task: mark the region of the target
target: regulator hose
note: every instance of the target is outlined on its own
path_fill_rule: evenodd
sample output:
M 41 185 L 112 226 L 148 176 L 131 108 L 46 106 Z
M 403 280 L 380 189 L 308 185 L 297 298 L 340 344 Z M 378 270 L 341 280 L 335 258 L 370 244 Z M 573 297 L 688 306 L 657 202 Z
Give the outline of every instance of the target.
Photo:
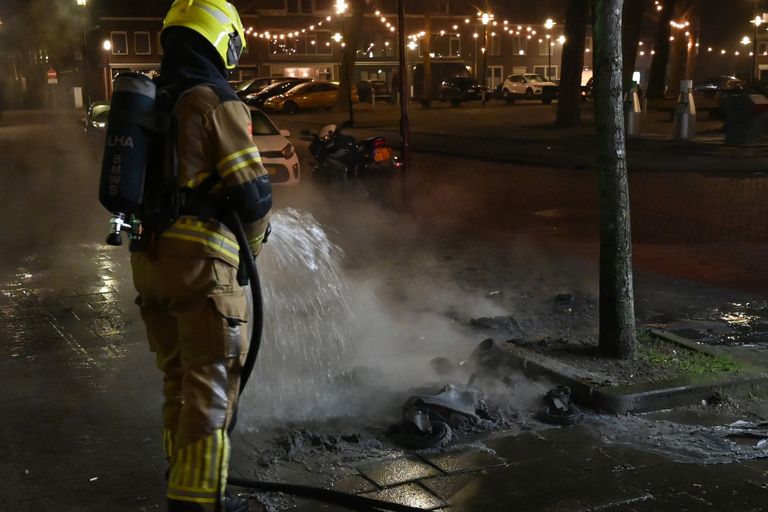
M 228 484 L 261 492 L 278 492 L 342 506 L 351 510 L 366 512 L 381 511 L 406 512 L 416 512 L 422 509 L 317 487 L 283 483 L 249 480 L 230 476 L 227 480 Z M 253 302 L 253 314 L 251 319 L 254 323 L 250 344 L 241 372 L 239 395 L 243 392 L 251 375 L 257 359 L 262 339 L 264 306 L 259 273 L 240 218 L 236 212 L 230 210 L 230 221 L 226 224 L 233 232 L 240 247 L 240 257 L 250 283 Z M 236 425 L 237 415 L 236 410 L 228 429 L 228 434 L 232 433 Z

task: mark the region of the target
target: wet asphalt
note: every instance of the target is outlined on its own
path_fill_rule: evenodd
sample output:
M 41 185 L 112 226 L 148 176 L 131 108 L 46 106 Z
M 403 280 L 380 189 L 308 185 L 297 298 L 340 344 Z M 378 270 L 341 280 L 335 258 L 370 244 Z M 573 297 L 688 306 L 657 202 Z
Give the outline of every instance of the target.
M 8 113 L 0 127 L 0 196 L 5 224 L 0 262 L 1 387 L 0 458 L 0 510 L 28 511 L 162 510 L 164 473 L 159 423 L 160 385 L 133 301 L 126 249 L 102 245 L 108 218 L 96 201 L 99 153 L 98 139 L 80 132 L 72 113 Z M 264 460 L 259 451 L 274 426 L 246 426 L 234 437 L 233 474 L 315 484 L 435 510 L 628 511 L 768 510 L 767 453 L 757 438 L 731 437 L 735 419 L 761 420 L 765 408 L 759 400 L 747 410 L 701 408 L 685 418 L 675 412 L 639 417 L 588 416 L 583 425 L 555 429 L 533 420 L 525 409 L 517 428 L 468 436 L 443 451 L 411 453 L 383 443 L 370 452 L 364 443 L 352 443 L 347 459 L 310 451 L 292 460 Z M 370 206 L 369 192 L 354 186 L 336 191 L 306 183 L 276 192 L 278 206 L 311 210 L 333 241 L 346 250 L 346 270 L 355 281 L 376 273 L 376 291 L 404 308 L 418 309 L 423 296 L 413 290 L 425 278 L 442 284 L 451 272 L 466 294 L 498 296 L 500 308 L 518 307 L 536 294 L 553 296 L 565 289 L 594 294 L 595 240 L 588 227 L 594 222 L 593 180 L 583 172 L 557 172 L 433 156 L 425 159 L 405 218 Z M 754 352 L 755 361 L 764 357 L 766 275 L 759 263 L 766 235 L 764 177 L 709 178 L 692 173 L 662 173 L 638 182 L 637 288 L 639 317 L 703 341 Z M 261 495 L 252 501 L 254 510 L 342 510 L 338 507 Z M 471 183 L 472 201 L 463 201 L 456 187 L 459 176 L 484 171 L 486 176 Z M 695 205 L 699 215 L 680 205 L 687 193 L 686 205 Z M 517 310 L 515 314 L 535 316 L 538 310 Z M 282 428 L 301 429 L 303 425 L 280 423 Z M 303 143 L 296 142 L 306 163 Z

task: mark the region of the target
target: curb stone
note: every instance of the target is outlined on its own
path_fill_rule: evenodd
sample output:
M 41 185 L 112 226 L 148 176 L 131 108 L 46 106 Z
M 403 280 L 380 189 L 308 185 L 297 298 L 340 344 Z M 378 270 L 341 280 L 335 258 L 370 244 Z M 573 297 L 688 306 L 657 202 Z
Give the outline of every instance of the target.
M 721 372 L 703 375 L 688 376 L 656 382 L 617 386 L 608 386 L 593 374 L 520 347 L 495 345 L 495 356 L 507 358 L 506 366 L 521 369 L 526 376 L 533 379 L 542 378 L 570 387 L 573 400 L 581 406 L 608 413 L 619 414 L 634 412 L 649 412 L 695 404 L 712 397 L 718 390 L 745 392 L 768 388 L 768 374 L 765 369 L 756 367 L 744 361 L 737 361 L 746 370 L 742 372 Z M 662 339 L 714 357 L 725 356 L 734 359 L 730 355 L 714 347 L 705 346 L 664 331 L 653 329 L 652 334 Z

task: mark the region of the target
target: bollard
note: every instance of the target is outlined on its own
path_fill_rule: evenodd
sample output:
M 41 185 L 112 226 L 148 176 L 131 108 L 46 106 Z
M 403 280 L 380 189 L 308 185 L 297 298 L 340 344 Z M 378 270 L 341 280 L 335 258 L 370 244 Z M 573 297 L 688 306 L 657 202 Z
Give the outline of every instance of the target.
M 674 117 L 674 140 L 689 140 L 696 136 L 696 110 L 693 95 L 693 84 L 692 80 L 682 80 L 680 84 L 680 91 Z
M 635 85 L 633 85 L 629 92 L 625 94 L 624 106 L 625 124 L 625 133 L 627 137 L 640 135 L 641 131 L 641 124 L 642 110 L 640 104 L 639 96 Z

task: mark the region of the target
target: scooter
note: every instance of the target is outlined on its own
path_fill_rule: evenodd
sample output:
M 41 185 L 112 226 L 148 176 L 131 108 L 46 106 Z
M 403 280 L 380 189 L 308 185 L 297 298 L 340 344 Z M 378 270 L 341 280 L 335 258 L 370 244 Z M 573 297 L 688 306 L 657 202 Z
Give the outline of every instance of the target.
M 401 167 L 401 162 L 394 154 L 393 149 L 386 145 L 386 139 L 382 136 L 376 136 L 365 139 L 358 142 L 354 137 L 342 133 L 343 129 L 349 126 L 346 121 L 339 128 L 334 124 L 323 126 L 318 133 L 312 133 L 307 130 L 301 132 L 302 136 L 311 138 L 309 150 L 314 159 L 312 166 L 314 178 L 326 181 L 345 181 L 356 177 L 361 178 L 374 175 L 388 174 Z

